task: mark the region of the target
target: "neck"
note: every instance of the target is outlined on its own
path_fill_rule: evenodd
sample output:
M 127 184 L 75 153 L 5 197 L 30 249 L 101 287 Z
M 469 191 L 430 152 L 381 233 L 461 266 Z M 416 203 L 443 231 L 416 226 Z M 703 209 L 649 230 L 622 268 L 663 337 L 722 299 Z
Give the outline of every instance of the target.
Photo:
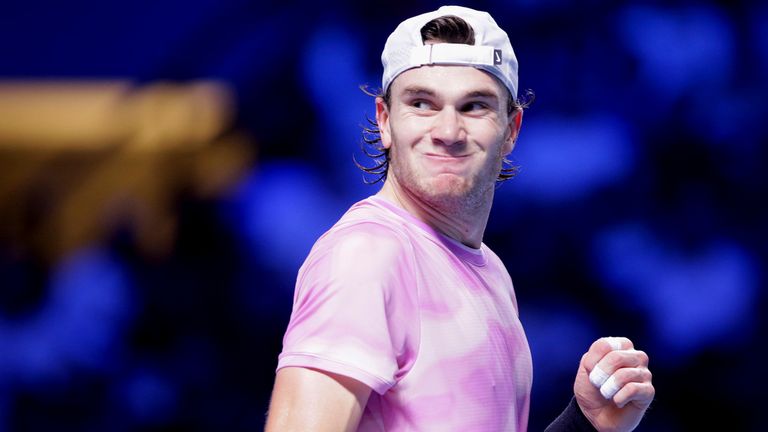
M 489 190 L 487 198 L 478 203 L 462 203 L 449 205 L 425 201 L 407 189 L 400 187 L 395 177 L 388 177 L 382 188 L 376 195 L 393 203 L 407 211 L 415 217 L 444 234 L 468 246 L 476 249 L 480 247 L 490 212 L 493 195 L 493 187 Z

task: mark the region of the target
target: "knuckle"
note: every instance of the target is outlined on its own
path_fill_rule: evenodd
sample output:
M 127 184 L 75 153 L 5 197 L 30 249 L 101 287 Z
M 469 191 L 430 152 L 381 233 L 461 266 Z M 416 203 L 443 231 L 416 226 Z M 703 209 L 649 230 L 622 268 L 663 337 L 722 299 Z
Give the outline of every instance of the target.
M 629 395 L 635 393 L 637 390 L 637 384 L 639 383 L 632 381 L 623 384 L 621 388 L 621 393 L 625 395 Z
M 635 374 L 637 382 L 648 382 L 649 380 L 649 375 L 647 369 L 644 369 L 638 368 L 636 374 Z
M 638 355 L 642 365 L 648 365 L 649 361 L 649 357 L 646 352 L 645 352 L 641 350 L 638 350 L 634 352 Z
M 634 345 L 632 341 L 628 338 L 622 338 L 624 341 L 624 345 L 625 343 L 626 347 L 625 349 L 634 349 Z
M 639 368 L 622 368 L 617 370 L 613 374 L 614 378 L 619 386 L 628 386 L 633 387 L 641 383 L 650 382 L 650 373 L 647 369 Z
M 607 354 L 604 358 L 604 360 L 609 367 L 613 371 L 617 370 L 623 364 L 624 354 L 623 352 L 614 351 Z
M 633 350 L 631 351 L 626 351 L 624 354 L 624 358 L 625 364 L 634 367 L 645 367 L 648 362 L 648 358 L 646 354 L 642 351 Z
M 653 378 L 653 376 L 652 372 L 648 369 L 644 369 L 644 373 L 646 380 L 646 381 L 651 382 Z
M 616 380 L 617 384 L 622 385 L 626 384 L 631 381 L 635 374 L 634 372 L 628 369 L 617 369 L 613 374 Z

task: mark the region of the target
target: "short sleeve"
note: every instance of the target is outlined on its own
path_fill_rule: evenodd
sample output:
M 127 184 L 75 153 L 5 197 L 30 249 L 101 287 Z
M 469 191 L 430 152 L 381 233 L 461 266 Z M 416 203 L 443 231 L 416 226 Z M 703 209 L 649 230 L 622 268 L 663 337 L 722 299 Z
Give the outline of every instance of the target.
M 278 369 L 291 366 L 306 367 L 351 377 L 367 385 L 379 394 L 383 394 L 408 370 L 415 359 L 419 339 L 418 289 L 408 243 L 403 236 L 391 228 L 375 223 L 357 223 L 350 226 L 334 229 L 322 237 L 314 246 L 298 275 L 291 318 L 283 342 L 283 350 L 279 357 Z

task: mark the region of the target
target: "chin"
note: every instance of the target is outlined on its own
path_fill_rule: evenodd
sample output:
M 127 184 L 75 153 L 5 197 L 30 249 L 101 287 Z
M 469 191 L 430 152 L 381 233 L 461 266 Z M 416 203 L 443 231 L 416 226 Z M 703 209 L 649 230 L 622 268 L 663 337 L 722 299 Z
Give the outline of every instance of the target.
M 449 184 L 463 184 L 468 182 L 468 179 L 463 175 L 455 173 L 447 173 L 443 172 L 432 176 L 431 181 L 436 184 L 442 183 Z
M 464 178 L 453 175 L 441 175 L 437 177 L 429 180 L 422 189 L 425 196 L 425 200 L 438 207 L 447 208 L 464 208 L 469 204 L 476 201 L 478 193 L 471 182 Z
M 451 174 L 441 174 L 429 180 L 429 188 L 435 195 L 460 196 L 467 195 L 472 188 L 470 182 L 463 177 Z

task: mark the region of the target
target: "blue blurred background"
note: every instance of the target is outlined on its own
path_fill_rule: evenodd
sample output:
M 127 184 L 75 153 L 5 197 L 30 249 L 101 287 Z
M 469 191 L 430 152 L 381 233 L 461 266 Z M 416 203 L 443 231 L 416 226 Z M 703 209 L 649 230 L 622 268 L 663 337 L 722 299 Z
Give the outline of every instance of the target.
M 380 83 L 379 55 L 387 36 L 402 19 L 440 6 L 434 1 L 253 2 L 244 0 L 68 2 L 6 0 L 0 11 L 0 431 L 52 431 L 262 430 L 296 273 L 315 239 L 353 203 L 379 189 L 365 184 L 351 157 L 360 157 L 361 127 L 374 112 L 373 101 L 357 88 Z M 762 430 L 766 328 L 765 266 L 768 256 L 766 157 L 768 102 L 768 5 L 760 1 L 464 1 L 467 6 L 489 11 L 510 36 L 520 62 L 520 85 L 537 93 L 512 158 L 521 168 L 519 176 L 499 188 L 485 241 L 504 260 L 512 276 L 534 358 L 534 383 L 530 430 L 541 430 L 567 404 L 580 355 L 597 336 L 626 335 L 650 355 L 657 398 L 640 430 L 695 431 L 726 423 L 729 430 Z

